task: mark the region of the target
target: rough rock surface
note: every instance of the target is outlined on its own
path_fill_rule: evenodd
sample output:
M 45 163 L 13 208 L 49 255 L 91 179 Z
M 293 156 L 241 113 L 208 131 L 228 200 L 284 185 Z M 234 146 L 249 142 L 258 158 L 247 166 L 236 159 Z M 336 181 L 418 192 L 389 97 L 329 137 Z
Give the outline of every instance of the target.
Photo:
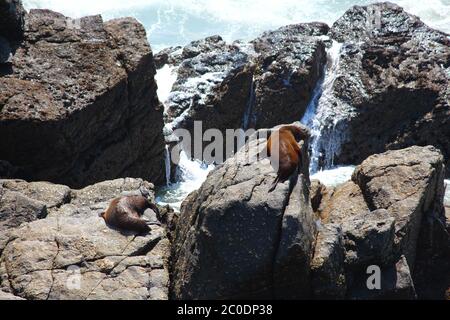
M 340 224 L 324 224 L 320 229 L 316 239 L 315 248 L 311 265 L 313 296 L 322 299 L 343 299 L 346 294 L 346 286 L 344 264 L 344 255 L 343 234 Z
M 449 239 L 445 229 L 446 219 L 443 206 L 444 186 L 444 167 L 442 154 L 432 146 L 422 147 L 414 146 L 408 148 L 371 156 L 355 169 L 352 180 L 333 189 L 329 197 L 322 196 L 322 201 L 316 208 L 330 213 L 322 217 L 323 229 L 319 229 L 318 239 L 313 260 L 314 290 L 317 298 L 352 298 L 357 299 L 380 298 L 407 298 L 426 297 L 443 298 L 445 289 L 449 287 L 448 279 Z M 368 290 L 365 283 L 368 277 L 365 269 L 372 264 L 381 267 L 381 282 L 382 290 Z M 428 287 L 433 288 L 434 293 L 423 292 Z M 345 277 L 345 286 L 336 280 Z M 320 190 L 325 196 L 327 191 L 316 186 L 316 190 Z M 346 294 L 341 293 L 347 288 Z
M 334 155 L 334 164 L 357 164 L 370 155 L 393 149 L 398 149 L 414 145 L 433 145 L 441 150 L 446 160 L 447 175 L 450 171 L 450 103 L 450 39 L 448 34 L 430 28 L 417 17 L 407 13 L 400 7 L 391 3 L 386 2 L 363 6 L 354 6 L 332 25 L 330 32 L 331 37 L 342 44 L 337 75 L 330 91 L 330 111 L 327 117 L 320 120 L 326 123 L 322 135 L 326 136 L 325 143 L 329 140 L 341 144 L 338 154 Z M 327 154 L 328 159 L 333 158 L 333 154 Z
M 156 60 L 160 68 L 166 64 L 176 69 L 177 77 L 167 101 L 164 101 L 166 113 L 166 121 L 171 129 L 183 128 L 193 132 L 193 121 L 202 121 L 202 131 L 215 127 L 225 134 L 225 129 L 269 128 L 281 124 L 300 120 L 311 98 L 317 82 L 322 76 L 326 61 L 325 46 L 323 37 L 328 31 L 328 25 L 320 23 L 308 23 L 287 26 L 271 32 L 267 32 L 250 42 L 236 41 L 230 44 L 226 43 L 219 35 L 192 42 L 184 48 L 177 47 L 164 50 L 157 55 Z M 226 153 L 226 158 L 232 155 Z
M 304 114 L 307 106 L 311 99 L 317 83 L 322 76 L 326 62 L 325 44 L 321 37 L 327 34 L 329 26 L 322 23 L 310 23 L 285 26 L 277 30 L 263 33 L 260 37 L 252 41 L 256 55 L 255 61 L 256 67 L 254 78 L 254 99 L 249 127 L 269 128 L 282 123 L 287 123 L 300 120 Z
M 413 299 L 427 297 L 443 298 L 447 285 L 449 242 L 443 205 L 444 191 L 444 167 L 442 154 L 432 146 L 421 147 L 415 146 L 371 156 L 355 169 L 352 180 L 330 190 L 316 181 L 309 193 L 308 168 L 304 168 L 297 181 L 281 184 L 272 193 L 267 192 L 274 175 L 268 159 L 257 161 L 252 157 L 264 145 L 263 130 L 259 130 L 258 135 L 234 156 L 213 171 L 199 190 L 191 193 L 183 203 L 173 240 L 171 264 L 173 273 L 171 291 L 174 298 L 181 299 L 269 298 L 364 299 Z M 373 265 L 380 270 L 380 289 L 370 290 L 367 285 Z
M 194 121 L 202 121 L 202 133 L 208 129 L 217 129 L 224 133 L 226 129 L 240 128 L 250 93 L 252 74 L 248 61 L 248 55 L 236 46 L 227 44 L 218 36 L 214 36 L 192 43 L 183 49 L 183 59 L 177 69 L 177 79 L 172 88 L 169 98 L 165 103 L 167 116 L 166 121 L 171 123 L 171 129 L 184 128 L 194 134 Z
M 199 190 L 191 193 L 183 203 L 174 238 L 174 243 L 171 261 L 172 269 L 172 293 L 174 298 L 183 299 L 269 298 L 302 298 L 310 296 L 309 265 L 316 231 L 315 218 L 310 205 L 308 166 L 304 167 L 296 179 L 278 185 L 273 192 L 268 193 L 271 184 L 276 175 L 270 164 L 269 159 L 254 161 L 258 150 L 266 145 L 260 129 L 260 139 L 255 135 L 246 146 L 235 155 L 213 171 Z
M 167 299 L 169 278 L 167 262 L 170 250 L 165 228 L 151 224 L 151 232 L 145 235 L 138 235 L 113 229 L 107 226 L 99 215 L 108 205 L 111 199 L 120 195 L 145 193 L 153 197 L 153 185 L 139 179 L 126 178 L 103 182 L 78 190 L 72 190 L 65 186 L 42 183 L 29 183 L 19 180 L 0 180 L 4 194 L 0 199 L 0 212 L 2 217 L 7 217 L 13 222 L 7 230 L 8 240 L 0 244 L 0 299 L 19 297 L 27 299 Z M 35 217 L 34 212 L 23 211 L 7 198 L 8 194 L 19 194 L 29 207 L 37 203 L 48 210 L 48 215 Z M 154 218 L 147 211 L 144 216 L 150 221 Z M 27 219 L 23 219 L 22 215 L 28 215 Z M 6 225 L 2 225 L 2 234 Z
M 14 48 L 12 57 L 5 63 L 0 63 L 0 145 L 0 158 L 2 162 L 0 176 L 57 182 L 74 187 L 81 187 L 100 181 L 128 176 L 145 178 L 158 184 L 164 182 L 164 149 L 162 108 L 156 96 L 155 69 L 151 50 L 147 41 L 144 28 L 136 20 L 129 18 L 112 20 L 104 23 L 99 15 L 74 20 L 48 10 L 32 10 L 26 15 L 23 41 Z

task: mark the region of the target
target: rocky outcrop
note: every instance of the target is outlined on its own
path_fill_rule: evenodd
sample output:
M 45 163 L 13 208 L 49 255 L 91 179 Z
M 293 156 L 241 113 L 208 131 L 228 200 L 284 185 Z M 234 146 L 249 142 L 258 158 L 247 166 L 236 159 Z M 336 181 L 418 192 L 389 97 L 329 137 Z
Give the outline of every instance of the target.
M 121 177 L 140 177 L 153 181 L 157 184 L 164 182 L 164 149 L 162 108 L 156 96 L 155 69 L 151 50 L 147 41 L 144 28 L 136 20 L 129 18 L 112 20 L 104 23 L 99 15 L 74 20 L 48 10 L 32 10 L 26 16 L 24 28 L 23 41 L 14 47 L 8 61 L 1 63 L 0 92 L 0 150 L 1 168 L 0 176 L 49 181 L 65 184 L 74 187 L 81 187 L 100 181 Z
M 106 209 L 111 199 L 120 195 L 139 194 L 147 194 L 153 197 L 153 185 L 142 180 L 126 178 L 103 182 L 78 190 L 72 190 L 65 186 L 38 182 L 28 183 L 21 180 L 1 180 L 0 213 L 3 222 L 0 226 L 2 235 L 8 234 L 6 241 L 0 242 L 0 299 L 24 298 L 33 299 L 167 299 L 169 280 L 167 262 L 169 254 L 169 242 L 164 227 L 151 224 L 151 231 L 144 235 L 138 235 L 113 229 L 107 226 L 99 213 Z M 152 210 L 147 210 L 144 217 L 150 221 L 158 221 Z
M 332 25 L 330 32 L 331 37 L 342 44 L 336 76 L 330 89 L 328 114 L 320 120 L 324 123 L 322 132 L 324 145 L 320 147 L 322 152 L 327 153 L 326 146 L 327 141 L 333 141 L 333 145 L 340 144 L 337 154 L 328 154 L 324 156 L 329 159 L 334 158 L 334 164 L 357 164 L 370 155 L 392 149 L 398 149 L 414 145 L 433 145 L 441 150 L 446 160 L 447 174 L 450 167 L 450 139 L 450 104 L 449 74 L 450 58 L 450 39 L 448 34 L 430 28 L 417 17 L 407 13 L 400 6 L 386 2 L 363 6 L 354 6 Z
M 171 129 L 183 128 L 188 130 L 193 137 L 194 131 L 194 121 L 202 121 L 202 127 L 201 134 L 208 129 L 219 129 L 224 135 L 227 129 L 240 128 L 249 97 L 252 78 L 252 72 L 248 62 L 248 55 L 236 46 L 225 43 L 220 37 L 216 36 L 192 43 L 183 49 L 182 55 L 183 59 L 177 69 L 177 79 L 166 103 L 167 122 L 171 123 Z
M 446 220 L 443 207 L 444 186 L 443 181 L 444 176 L 443 155 L 432 146 L 422 147 L 415 146 L 372 156 L 355 169 L 352 180 L 329 191 L 316 187 L 323 194 L 321 203 L 316 207 L 322 218 L 323 228 L 319 230 L 312 267 L 314 278 L 314 290 L 318 298 L 352 298 L 356 299 L 377 298 L 386 298 L 409 299 L 418 297 L 431 297 L 430 293 L 424 292 L 427 287 L 434 290 L 432 297 L 442 299 L 449 284 L 445 270 L 448 266 L 448 234 L 445 228 Z M 368 276 L 366 270 L 371 264 L 381 267 L 381 290 L 368 290 L 366 284 Z
M 427 285 L 434 290 L 434 297 L 444 298 L 444 293 L 448 286 L 446 269 L 448 265 L 448 236 L 443 204 L 444 188 L 444 167 L 442 154 L 432 146 L 422 147 L 415 146 L 372 156 L 355 169 L 352 180 L 330 190 L 316 181 L 310 191 L 307 168 L 294 180 L 280 185 L 270 194 L 267 189 L 275 175 L 268 159 L 257 161 L 252 157 L 264 143 L 260 130 L 243 149 L 212 172 L 199 190 L 192 193 L 183 203 L 174 236 L 171 261 L 172 271 L 172 294 L 175 299 L 269 298 L 284 299 L 308 298 L 323 299 L 412 299 L 429 296 L 424 290 L 423 282 L 434 280 Z M 382 287 L 372 290 L 367 286 L 374 271 L 380 278 L 373 284 Z
M 171 129 L 184 128 L 193 133 L 193 121 L 202 121 L 202 131 L 214 128 L 225 134 L 226 129 L 270 128 L 280 124 L 301 120 L 318 81 L 322 77 L 326 58 L 324 36 L 328 31 L 328 26 L 321 23 L 312 23 L 287 26 L 274 31 L 264 33 L 258 38 L 250 42 L 236 41 L 230 44 L 226 43 L 219 35 L 192 42 L 184 48 L 177 47 L 164 50 L 157 54 L 156 58 L 159 68 L 167 64 L 174 68 L 177 77 L 167 101 L 164 102 L 166 111 L 166 121 Z
M 213 171 L 199 190 L 194 192 L 183 202 L 174 238 L 174 245 L 172 251 L 172 295 L 177 299 L 274 298 L 300 298 L 308 297 L 310 293 L 309 263 L 316 231 L 315 218 L 310 205 L 308 167 L 304 167 L 301 174 L 293 180 L 278 185 L 272 193 L 268 192 L 275 175 L 268 158 L 260 161 L 254 160 L 259 148 L 264 147 L 265 140 L 259 130 L 260 138 L 254 135 L 246 147 Z
M 316 84 L 323 75 L 324 67 L 326 63 L 325 41 L 329 26 L 322 23 L 310 23 L 285 26 L 277 30 L 263 33 L 260 37 L 252 41 L 256 55 L 256 68 L 254 76 L 254 100 L 249 121 L 249 126 L 259 128 L 269 128 L 282 123 L 287 123 L 300 120 L 304 114 L 308 104 L 311 100 Z

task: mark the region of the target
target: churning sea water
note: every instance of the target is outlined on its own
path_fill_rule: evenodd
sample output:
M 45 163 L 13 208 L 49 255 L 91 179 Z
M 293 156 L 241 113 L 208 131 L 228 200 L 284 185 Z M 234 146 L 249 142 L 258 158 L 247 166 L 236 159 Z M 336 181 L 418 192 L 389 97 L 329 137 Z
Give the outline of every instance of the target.
M 363 5 L 375 2 L 366 0 L 213 0 L 133 0 L 127 1 L 117 0 L 24 0 L 24 4 L 27 10 L 34 8 L 43 8 L 55 10 L 73 18 L 78 18 L 86 15 L 101 14 L 105 20 L 119 17 L 130 16 L 137 18 L 146 28 L 150 44 L 155 52 L 169 46 L 184 45 L 191 41 L 215 34 L 219 34 L 227 41 L 242 39 L 248 40 L 257 36 L 262 32 L 285 25 L 302 22 L 321 21 L 331 24 L 353 5 Z M 429 0 L 425 1 L 409 0 L 390 0 L 405 8 L 409 12 L 418 16 L 425 22 L 431 26 L 450 33 L 450 0 Z

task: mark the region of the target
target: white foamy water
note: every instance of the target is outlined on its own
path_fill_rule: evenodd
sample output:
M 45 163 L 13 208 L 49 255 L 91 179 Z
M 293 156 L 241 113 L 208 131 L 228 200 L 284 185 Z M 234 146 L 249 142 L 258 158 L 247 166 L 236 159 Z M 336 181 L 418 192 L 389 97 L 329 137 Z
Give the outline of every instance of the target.
M 186 153 L 182 151 L 180 154 L 180 159 L 178 168 L 179 172 L 177 174 L 179 178 L 178 182 L 162 188 L 158 190 L 156 200 L 160 205 L 164 205 L 168 204 L 177 211 L 179 211 L 182 202 L 188 194 L 195 190 L 199 189 L 209 173 L 215 167 L 212 165 L 207 165 L 197 160 L 192 160 L 187 157 Z
M 169 204 L 174 210 L 179 211 L 182 202 L 190 192 L 198 189 L 206 179 L 208 174 L 214 167 L 213 165 L 207 165 L 197 160 L 192 160 L 188 158 L 185 152 L 181 152 L 176 174 L 177 183 L 170 183 L 171 169 L 171 162 L 169 148 L 170 147 L 166 146 L 165 157 L 166 186 L 157 190 L 156 200 L 161 205 Z M 160 101 L 165 105 L 169 98 L 171 91 L 173 85 L 177 79 L 177 68 L 166 65 L 158 70 L 155 77 L 158 87 L 157 93 Z M 173 122 L 165 124 L 166 130 L 171 133 L 174 122 L 179 121 L 184 115 L 182 114 Z
M 155 77 L 158 87 L 157 94 L 160 101 L 164 103 L 168 98 L 172 89 L 173 84 L 174 84 L 177 78 L 176 68 L 167 64 L 162 67 L 162 68 L 157 70 Z
M 75 18 L 87 15 L 100 14 L 106 19 L 128 16 L 134 17 L 143 23 L 147 31 L 151 45 L 155 51 L 174 45 L 183 45 L 193 40 L 199 39 L 214 34 L 220 34 L 225 40 L 230 41 L 237 39 L 250 39 L 267 30 L 294 23 L 316 21 L 321 21 L 331 24 L 353 5 L 364 5 L 375 2 L 366 0 L 222 0 L 215 1 L 207 0 L 136 0 L 130 1 L 110 0 L 24 0 L 24 4 L 27 10 L 34 8 L 45 8 L 54 10 Z M 417 1 L 413 0 L 392 0 L 411 13 L 419 16 L 425 22 L 431 26 L 450 33 L 450 1 L 446 0 Z
M 334 81 L 340 76 L 339 67 L 340 52 L 342 47 L 341 43 L 333 41 L 332 46 L 327 51 L 327 63 L 324 78 L 319 81 L 314 90 L 312 98 L 306 110 L 301 122 L 310 128 L 311 132 L 311 153 L 310 172 L 313 174 L 321 169 L 320 164 L 322 158 L 323 165 L 327 168 L 333 167 L 334 163 L 334 155 L 339 153 L 341 143 L 345 137 L 345 130 L 339 127 L 343 120 L 351 114 L 351 106 L 340 103 L 338 109 L 334 102 L 333 87 Z M 321 153 L 325 151 L 325 156 Z
M 340 184 L 344 183 L 350 180 L 356 166 L 341 166 L 335 168 L 319 171 L 314 174 L 310 177 L 311 180 L 315 179 L 320 181 L 322 183 L 327 186 L 336 186 Z
M 444 198 L 444 204 L 449 207 L 450 207 L 450 179 L 448 180 L 444 180 L 444 183 L 446 187 L 446 190 Z

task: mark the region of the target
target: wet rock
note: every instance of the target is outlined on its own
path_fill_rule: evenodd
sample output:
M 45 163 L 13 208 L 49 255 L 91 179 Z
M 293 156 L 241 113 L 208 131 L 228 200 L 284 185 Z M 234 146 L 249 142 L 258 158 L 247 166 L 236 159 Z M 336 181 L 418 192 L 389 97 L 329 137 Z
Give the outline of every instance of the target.
M 182 57 L 181 53 L 183 48 L 180 46 L 175 46 L 177 47 L 172 47 L 166 48 L 160 51 L 154 55 L 155 65 L 157 69 L 159 69 L 163 67 L 163 66 L 167 64 L 172 65 L 177 65 L 179 64 Z
M 407 13 L 400 6 L 386 2 L 363 6 L 354 6 L 333 24 L 330 32 L 333 39 L 343 43 L 341 51 L 337 76 L 331 88 L 330 107 L 333 111 L 324 119 L 324 134 L 335 138 L 334 144 L 341 144 L 335 154 L 326 154 L 327 159 L 334 158 L 334 164 L 357 164 L 370 155 L 392 149 L 399 149 L 414 145 L 433 145 L 441 150 L 446 160 L 447 175 L 449 171 L 450 143 L 446 137 L 450 136 L 450 93 L 449 89 L 450 39 L 448 34 L 430 28 L 417 17 Z M 324 152 L 334 152 L 324 147 Z
M 252 78 L 252 71 L 248 55 L 236 46 L 227 44 L 219 37 L 213 37 L 194 42 L 183 49 L 182 54 L 183 59 L 177 67 L 177 79 L 173 86 L 168 99 L 165 103 L 167 116 L 166 121 L 170 123 L 170 130 L 181 128 L 186 129 L 194 136 L 194 121 L 201 121 L 202 128 L 198 132 L 202 134 L 209 129 L 218 130 L 225 135 L 226 129 L 240 128 L 250 94 Z
M 264 33 L 251 42 L 238 41 L 228 44 L 219 35 L 192 42 L 184 48 L 169 48 L 158 53 L 158 67 L 167 64 L 176 69 L 177 79 L 165 104 L 166 120 L 170 129 L 184 128 L 194 133 L 194 121 L 202 121 L 201 134 L 212 127 L 225 134 L 227 129 L 270 128 L 283 123 L 288 123 L 300 120 L 311 98 L 317 82 L 322 76 L 326 60 L 324 36 L 328 31 L 328 26 L 320 23 L 311 23 L 286 26 L 274 31 Z M 233 155 L 237 148 L 225 153 L 225 159 Z M 207 146 L 204 142 L 202 150 Z M 194 154 L 195 158 L 202 156 Z
M 104 182 L 78 190 L 70 190 L 71 197 L 64 197 L 63 204 L 58 204 L 47 217 L 9 228 L 7 241 L 0 250 L 0 289 L 22 298 L 33 299 L 167 299 L 169 279 L 167 265 L 170 249 L 169 244 L 164 227 L 152 225 L 150 233 L 139 235 L 110 228 L 98 214 L 104 211 L 112 198 L 122 195 L 133 194 L 143 194 L 153 196 L 153 185 L 142 180 L 128 178 Z M 53 185 L 46 183 L 29 183 L 13 180 L 1 180 L 5 192 L 0 200 L 2 206 L 9 205 L 4 195 L 10 193 L 16 193 L 27 199 L 40 203 L 45 207 L 56 203 L 55 196 L 46 199 L 46 191 L 53 190 L 49 195 L 56 195 L 68 187 Z M 42 203 L 26 197 L 40 197 Z M 25 213 L 23 209 L 18 209 L 11 214 Z M 2 214 L 9 213 L 1 210 Z
M 0 160 L 11 165 L 0 176 L 7 177 L 12 170 L 15 178 L 50 181 L 76 187 L 82 187 L 96 182 L 124 176 L 143 177 L 158 184 L 164 182 L 164 150 L 162 109 L 156 95 L 155 70 L 152 53 L 147 41 L 144 28 L 135 20 L 130 18 L 113 20 L 103 23 L 100 15 L 73 20 L 50 10 L 32 10 L 26 15 L 23 41 L 15 50 L 11 60 L 9 71 L 0 78 Z
M 328 29 L 327 24 L 314 23 L 285 26 L 275 31 L 263 33 L 262 36 L 252 41 L 256 52 L 256 68 L 254 76 L 254 104 L 252 108 L 252 117 L 248 126 L 259 128 L 269 128 L 282 123 L 287 123 L 300 120 L 304 114 L 307 106 L 311 99 L 317 83 L 322 76 L 326 62 L 325 44 L 319 36 L 327 35 Z
M 309 187 L 308 166 L 303 167 L 301 175 L 292 180 L 279 184 L 273 192 L 267 193 L 275 176 L 269 160 L 254 161 L 259 148 L 264 147 L 265 143 L 261 129 L 259 138 L 255 135 L 243 149 L 212 172 L 199 190 L 191 193 L 183 203 L 175 234 L 172 258 L 172 293 L 175 299 L 200 299 L 253 298 L 294 298 L 308 297 L 310 293 L 309 264 L 316 231 L 315 220 L 309 201 Z

